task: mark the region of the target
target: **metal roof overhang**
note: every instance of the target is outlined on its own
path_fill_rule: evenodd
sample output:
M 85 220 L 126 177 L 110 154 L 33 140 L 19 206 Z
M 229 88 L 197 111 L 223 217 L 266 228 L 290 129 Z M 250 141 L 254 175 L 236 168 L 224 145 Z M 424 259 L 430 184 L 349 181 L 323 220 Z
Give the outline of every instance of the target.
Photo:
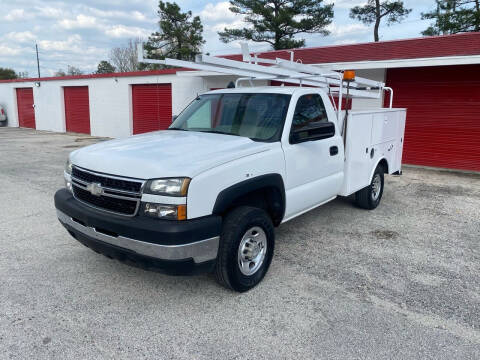
M 480 55 L 469 55 L 465 56 L 455 56 L 428 58 L 406 59 L 398 59 L 375 61 L 340 62 L 336 63 L 327 63 L 309 64 L 316 67 L 327 70 L 345 70 L 352 69 L 356 70 L 369 69 L 381 69 L 396 68 L 417 67 L 440 66 L 465 65 L 474 64 L 480 64 Z M 227 74 L 210 71 L 179 71 L 176 76 L 199 76 L 203 77 L 218 76 L 232 76 L 231 74 Z
M 383 69 L 394 68 L 417 67 L 440 66 L 459 65 L 480 64 L 480 55 L 466 55 L 464 56 L 454 56 L 442 57 L 426 58 L 404 59 L 396 59 L 376 61 L 372 61 L 368 60 L 364 61 L 348 62 L 326 63 L 310 64 L 321 67 L 327 67 L 333 70 L 343 70 L 352 69 L 356 70 L 367 69 Z

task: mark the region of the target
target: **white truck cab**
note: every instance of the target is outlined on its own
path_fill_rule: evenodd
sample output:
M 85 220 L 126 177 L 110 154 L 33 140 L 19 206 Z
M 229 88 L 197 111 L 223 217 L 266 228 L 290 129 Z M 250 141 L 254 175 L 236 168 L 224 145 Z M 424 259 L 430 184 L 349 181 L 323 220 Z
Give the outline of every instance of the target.
M 385 174 L 400 173 L 406 111 L 402 109 L 378 109 L 370 111 L 351 111 L 339 118 L 325 89 L 298 87 L 251 87 L 211 91 L 197 97 L 175 120 L 167 130 L 99 143 L 75 151 L 70 154 L 64 174 L 66 186 L 54 195 L 59 220 L 74 238 L 96 251 L 107 256 L 148 268 L 174 274 L 187 274 L 212 270 L 221 284 L 237 291 L 246 291 L 260 282 L 268 270 L 274 251 L 275 227 L 339 196 L 355 195 L 356 205 L 369 210 L 377 207 L 382 197 Z

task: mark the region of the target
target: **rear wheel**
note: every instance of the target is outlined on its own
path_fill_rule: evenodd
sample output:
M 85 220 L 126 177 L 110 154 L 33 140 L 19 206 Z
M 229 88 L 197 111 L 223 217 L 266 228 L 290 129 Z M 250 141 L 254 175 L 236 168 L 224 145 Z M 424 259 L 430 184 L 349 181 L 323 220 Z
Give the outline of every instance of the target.
M 384 174 L 382 166 L 378 166 L 375 171 L 371 181 L 370 185 L 363 189 L 355 193 L 355 201 L 356 205 L 362 208 L 370 210 L 375 209 L 379 204 L 381 200 L 383 194 L 384 182 Z
M 222 232 L 215 270 L 215 275 L 218 282 L 225 287 L 241 292 L 247 291 L 257 285 L 263 278 L 268 270 L 273 256 L 274 246 L 274 228 L 271 220 L 266 212 L 258 208 L 243 206 L 233 210 L 225 217 Z

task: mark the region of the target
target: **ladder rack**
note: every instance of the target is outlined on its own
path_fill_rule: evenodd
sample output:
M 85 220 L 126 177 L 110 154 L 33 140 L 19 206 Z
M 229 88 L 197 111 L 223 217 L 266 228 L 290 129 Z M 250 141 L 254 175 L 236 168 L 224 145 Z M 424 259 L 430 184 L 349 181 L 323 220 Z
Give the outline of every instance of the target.
M 252 85 L 254 80 L 273 80 L 278 82 L 317 87 L 325 89 L 331 95 L 338 96 L 337 118 L 341 118 L 342 97 L 347 96 L 353 98 L 365 98 L 378 99 L 382 97 L 384 91 L 390 91 L 390 108 L 392 107 L 393 95 L 393 90 L 385 85 L 384 83 L 356 76 L 353 81 L 347 81 L 343 79 L 343 73 L 324 67 L 303 64 L 299 60 L 295 61 L 293 51 L 289 60 L 279 58 L 271 59 L 260 58 L 255 54 L 251 56 L 247 44 L 242 44 L 243 61 L 239 61 L 206 55 L 197 55 L 194 62 L 168 58 L 161 60 L 144 58 L 142 42 L 138 46 L 138 62 L 158 64 L 212 72 L 218 74 L 225 74 L 237 76 L 236 84 L 237 88 L 242 81 L 248 81 Z

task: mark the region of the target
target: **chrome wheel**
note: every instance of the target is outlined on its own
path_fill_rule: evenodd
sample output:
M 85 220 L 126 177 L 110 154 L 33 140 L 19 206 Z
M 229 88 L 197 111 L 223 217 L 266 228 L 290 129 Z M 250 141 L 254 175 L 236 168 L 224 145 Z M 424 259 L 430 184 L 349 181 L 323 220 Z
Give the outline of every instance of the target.
M 379 197 L 381 192 L 381 188 L 382 184 L 380 175 L 376 173 L 372 181 L 372 193 L 371 191 L 372 200 L 376 201 Z
M 250 276 L 257 272 L 263 263 L 267 252 L 267 237 L 263 229 L 257 226 L 247 229 L 241 240 L 238 250 L 238 263 L 241 273 L 247 276 Z

